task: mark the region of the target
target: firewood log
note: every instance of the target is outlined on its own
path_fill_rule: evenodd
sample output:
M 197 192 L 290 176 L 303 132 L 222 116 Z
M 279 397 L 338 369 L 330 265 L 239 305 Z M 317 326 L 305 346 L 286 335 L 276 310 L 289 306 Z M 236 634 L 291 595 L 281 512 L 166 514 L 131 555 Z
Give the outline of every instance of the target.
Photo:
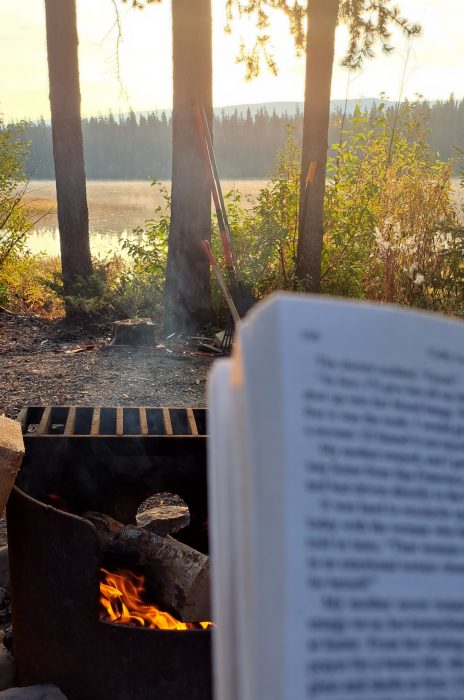
M 21 428 L 20 424 L 3 416 L 0 416 L 0 515 L 2 514 L 7 502 L 25 452 Z
M 161 537 L 154 533 L 143 530 L 133 525 L 124 525 L 104 514 L 91 512 L 83 514 L 97 529 L 104 552 L 113 556 L 130 557 L 143 569 L 156 595 L 156 603 L 175 615 L 181 621 L 188 622 L 207 621 L 211 620 L 209 558 L 196 550 L 170 537 Z
M 172 506 L 166 505 L 160 505 L 137 512 L 136 519 L 138 527 L 164 537 L 169 534 L 176 533 L 189 525 L 190 521 L 190 515 L 187 507 Z

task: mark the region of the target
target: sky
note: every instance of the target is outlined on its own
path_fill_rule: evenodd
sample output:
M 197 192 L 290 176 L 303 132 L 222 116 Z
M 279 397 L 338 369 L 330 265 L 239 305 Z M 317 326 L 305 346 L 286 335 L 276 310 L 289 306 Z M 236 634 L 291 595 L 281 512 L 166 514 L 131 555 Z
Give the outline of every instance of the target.
M 172 89 L 170 1 L 166 0 L 160 5 L 151 5 L 141 12 L 121 4 L 123 40 L 120 50 L 122 90 L 117 78 L 116 63 L 116 35 L 112 0 L 77 0 L 82 111 L 85 116 L 129 111 L 146 111 L 168 108 L 172 105 Z M 392 100 L 398 99 L 404 73 L 403 97 L 413 99 L 418 93 L 429 99 L 445 99 L 453 92 L 458 99 L 464 97 L 464 0 L 398 0 L 402 13 L 411 20 L 421 22 L 423 29 L 422 36 L 414 40 L 410 52 L 404 36 L 395 35 L 395 52 L 385 57 L 378 49 L 376 59 L 367 62 L 361 71 L 350 75 L 339 63 L 347 43 L 347 32 L 343 26 L 338 27 L 332 91 L 333 99 L 377 97 L 382 93 Z M 47 119 L 49 115 L 44 6 L 43 0 L 3 1 L 0 8 L 0 113 L 6 119 L 35 119 L 42 115 Z M 259 78 L 251 82 L 244 81 L 244 67 L 235 63 L 241 33 L 247 40 L 254 34 L 251 26 L 235 23 L 233 35 L 224 34 L 224 0 L 213 0 L 213 93 L 215 106 L 276 101 L 301 101 L 304 96 L 304 60 L 297 58 L 285 19 L 279 14 L 272 19 L 271 36 L 279 71 L 277 78 L 264 69 Z

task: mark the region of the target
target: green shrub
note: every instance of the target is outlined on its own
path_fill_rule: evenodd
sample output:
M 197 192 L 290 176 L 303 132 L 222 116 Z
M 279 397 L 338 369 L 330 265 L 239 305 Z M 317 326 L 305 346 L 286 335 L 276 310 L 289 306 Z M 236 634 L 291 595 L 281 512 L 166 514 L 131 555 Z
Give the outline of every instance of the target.
M 405 104 L 400 110 L 396 124 L 392 128 L 381 107 L 374 121 L 358 109 L 336 148 L 336 156 L 329 161 L 325 208 L 325 226 L 322 275 L 323 290 L 328 293 L 387 301 L 455 313 L 460 311 L 462 300 L 463 230 L 453 195 L 451 179 L 452 164 L 438 161 L 425 142 L 425 128 L 414 105 Z
M 60 298 L 66 306 L 69 317 L 74 318 L 88 317 L 103 322 L 131 317 L 144 316 L 156 316 L 159 310 L 159 290 L 148 275 L 139 275 L 134 268 L 130 268 L 122 258 L 114 257 L 109 260 L 102 261 L 98 260 L 93 260 L 93 274 L 87 279 L 77 277 L 71 286 L 67 284 L 65 293 L 61 272 L 55 272 L 51 281 L 43 279 L 43 284 Z
M 58 296 L 47 284 L 51 282 L 59 269 L 60 263 L 58 258 L 52 258 L 41 255 L 32 255 L 28 253 L 12 252 L 5 261 L 0 270 L 0 304 L 5 306 L 14 311 L 25 313 L 29 312 L 53 318 L 63 315 L 64 311 L 63 303 Z
M 153 218 L 146 221 L 144 227 L 138 227 L 133 230 L 133 238 L 124 241 L 123 248 L 130 256 L 133 266 L 134 273 L 150 281 L 150 285 L 157 290 L 158 296 L 162 296 L 167 263 L 168 241 L 170 222 L 170 216 L 171 198 L 165 186 L 154 178 L 150 184 L 158 189 L 164 201 L 164 205 L 158 205 L 155 209 Z
M 5 127 L 0 116 L 0 271 L 9 257 L 23 248 L 26 236 L 31 227 L 28 208 L 21 202 L 27 186 L 27 180 L 23 168 L 24 159 L 27 153 L 28 145 L 21 141 L 19 137 L 22 126 L 10 127 Z
M 401 106 L 395 125 L 389 124 L 381 106 L 373 117 L 357 110 L 342 134 L 341 142 L 333 147 L 336 155 L 328 163 L 325 203 L 324 242 L 322 268 L 322 289 L 323 293 L 400 303 L 450 313 L 462 314 L 464 287 L 463 281 L 464 231 L 452 187 L 452 164 L 438 161 L 425 142 L 425 131 L 420 112 L 413 104 Z M 297 242 L 300 162 L 298 147 L 290 131 L 285 150 L 278 154 L 276 168 L 269 182 L 260 192 L 251 211 L 238 211 L 236 199 L 229 206 L 233 229 L 245 276 L 256 295 L 260 297 L 275 289 L 293 289 Z
M 276 153 L 276 165 L 267 184 L 260 191 L 252 207 L 247 209 L 243 208 L 240 194 L 229 195 L 227 210 L 241 267 L 245 280 L 257 297 L 262 297 L 276 289 L 293 289 L 295 284 L 295 268 L 298 231 L 298 213 L 300 162 L 300 154 L 297 143 L 289 129 L 285 147 Z

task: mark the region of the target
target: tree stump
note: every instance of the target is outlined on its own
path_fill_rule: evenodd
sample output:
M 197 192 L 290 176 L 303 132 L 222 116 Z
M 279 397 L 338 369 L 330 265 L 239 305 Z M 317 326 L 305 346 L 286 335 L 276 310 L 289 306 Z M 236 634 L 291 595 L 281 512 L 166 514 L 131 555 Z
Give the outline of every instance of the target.
M 150 346 L 154 346 L 155 340 L 155 336 L 154 331 L 155 327 L 152 321 L 147 318 L 136 318 L 117 321 L 113 322 L 113 337 L 109 346 L 129 346 L 133 347 Z

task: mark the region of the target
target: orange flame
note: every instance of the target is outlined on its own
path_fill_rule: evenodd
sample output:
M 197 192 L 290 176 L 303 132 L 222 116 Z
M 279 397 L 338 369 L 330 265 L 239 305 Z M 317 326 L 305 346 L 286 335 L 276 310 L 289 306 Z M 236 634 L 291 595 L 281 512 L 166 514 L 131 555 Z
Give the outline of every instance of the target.
M 143 576 L 138 576 L 132 572 L 127 570 L 116 573 L 101 569 L 103 579 L 100 584 L 101 619 L 115 623 L 145 627 L 162 630 L 185 630 L 206 629 L 213 624 L 209 622 L 180 622 L 167 612 L 160 611 L 158 607 L 146 603 L 141 599 L 145 588 Z

